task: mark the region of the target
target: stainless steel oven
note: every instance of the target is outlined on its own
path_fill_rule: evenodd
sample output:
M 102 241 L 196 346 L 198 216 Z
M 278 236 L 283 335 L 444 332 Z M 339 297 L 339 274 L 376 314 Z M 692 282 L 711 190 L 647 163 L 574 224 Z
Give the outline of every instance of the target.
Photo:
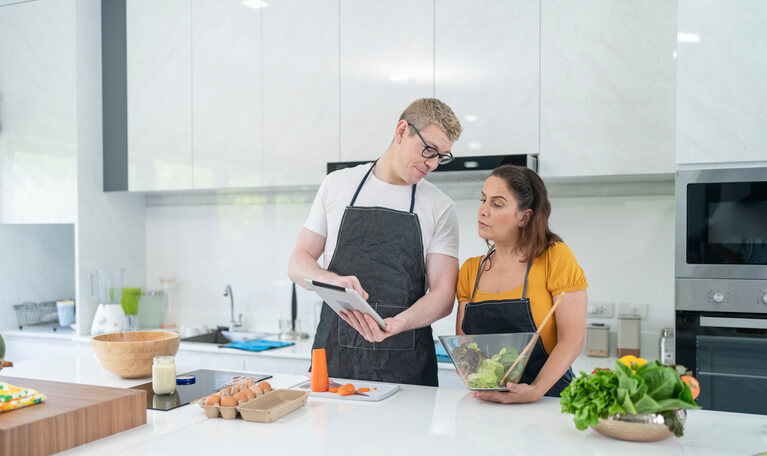
M 689 170 L 676 172 L 676 272 L 675 295 L 676 317 L 676 362 L 690 368 L 701 383 L 700 405 L 709 409 L 767 414 L 767 167 L 754 168 Z

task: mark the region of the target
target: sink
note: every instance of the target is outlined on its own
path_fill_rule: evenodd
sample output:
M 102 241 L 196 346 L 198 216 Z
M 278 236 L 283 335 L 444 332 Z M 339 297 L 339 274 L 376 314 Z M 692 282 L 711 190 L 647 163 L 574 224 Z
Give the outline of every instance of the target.
M 234 332 L 223 330 L 217 330 L 212 332 L 180 339 L 183 342 L 192 342 L 222 345 L 237 341 L 248 341 L 261 339 L 270 335 L 269 333 Z

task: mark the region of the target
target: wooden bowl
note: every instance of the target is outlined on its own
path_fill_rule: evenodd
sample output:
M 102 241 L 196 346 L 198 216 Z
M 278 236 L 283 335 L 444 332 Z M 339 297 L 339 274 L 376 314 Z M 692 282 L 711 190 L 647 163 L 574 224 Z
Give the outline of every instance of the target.
M 641 442 L 662 440 L 667 438 L 673 436 L 672 432 L 665 424 L 665 420 L 661 414 L 648 414 L 622 415 L 621 414 L 605 419 L 599 419 L 599 424 L 591 427 L 596 431 L 606 436 L 617 439 L 629 441 Z M 686 410 L 676 410 L 675 413 L 684 426 L 686 419 Z
M 132 331 L 128 332 L 112 333 L 93 337 L 91 341 L 91 347 L 102 366 L 110 372 L 124 378 L 138 378 L 150 376 L 152 372 L 152 364 L 154 356 L 161 356 L 165 355 L 172 356 L 176 354 L 180 343 L 180 336 L 176 333 L 161 331 Z

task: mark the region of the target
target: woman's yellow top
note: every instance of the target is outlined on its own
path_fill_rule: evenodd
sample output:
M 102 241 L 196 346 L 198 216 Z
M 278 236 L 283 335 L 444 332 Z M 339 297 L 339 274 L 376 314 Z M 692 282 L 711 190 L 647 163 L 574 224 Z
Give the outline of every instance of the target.
M 553 305 L 552 296 L 565 292 L 572 292 L 586 289 L 588 285 L 583 270 L 578 264 L 574 255 L 567 245 L 561 242 L 557 242 L 551 246 L 539 256 L 533 260 L 528 276 L 527 296 L 530 300 L 531 312 L 537 329 Z M 463 264 L 460 270 L 457 286 L 457 297 L 459 302 L 469 302 L 482 256 L 468 258 Z M 516 288 L 502 293 L 486 293 L 477 288 L 473 302 L 496 300 L 518 299 L 522 297 L 523 284 Z M 546 352 L 550 353 L 557 342 L 556 329 L 556 321 L 552 317 L 541 332 L 541 338 Z

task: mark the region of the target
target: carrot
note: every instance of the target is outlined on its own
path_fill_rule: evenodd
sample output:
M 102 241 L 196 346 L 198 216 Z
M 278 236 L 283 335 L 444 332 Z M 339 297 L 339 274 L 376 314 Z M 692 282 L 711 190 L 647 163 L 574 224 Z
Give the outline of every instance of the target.
M 328 391 L 329 382 L 327 370 L 326 354 L 325 349 L 314 349 L 312 352 L 312 368 L 310 386 L 310 390 L 313 392 L 324 392 Z
M 373 387 L 373 390 L 377 390 L 377 387 Z
M 337 393 L 339 388 L 337 387 L 332 387 L 327 390 L 331 393 Z
M 342 396 L 346 396 L 353 395 L 355 391 L 355 388 L 353 384 L 349 383 L 346 384 L 338 388 L 338 394 Z
M 364 388 L 359 388 L 358 391 L 361 392 L 365 393 L 370 391 L 370 388 L 366 387 L 362 387 Z

